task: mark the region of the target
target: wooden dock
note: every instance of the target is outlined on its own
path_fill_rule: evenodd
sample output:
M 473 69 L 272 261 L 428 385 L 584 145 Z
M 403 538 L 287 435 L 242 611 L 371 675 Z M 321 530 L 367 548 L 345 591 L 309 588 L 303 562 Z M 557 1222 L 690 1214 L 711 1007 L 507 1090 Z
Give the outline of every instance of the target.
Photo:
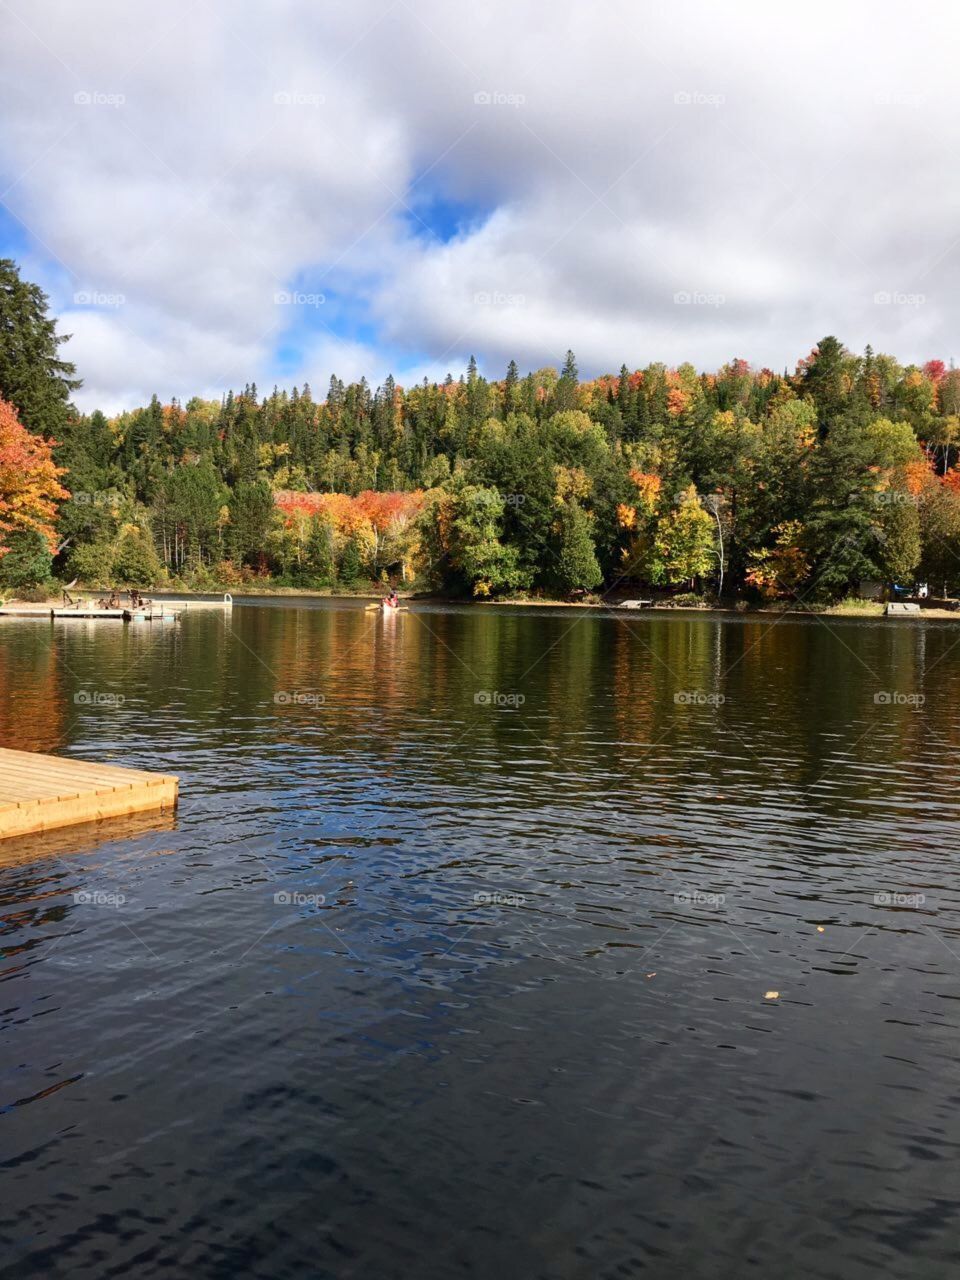
M 36 753 L 0 748 L 0 839 L 153 810 L 172 810 L 177 802 L 179 779 L 174 776 L 110 765 L 96 764 Z
M 216 609 L 230 611 L 233 606 L 233 596 L 228 592 L 218 599 L 201 599 L 162 595 L 138 603 L 108 607 L 92 594 L 87 598 L 78 598 L 67 603 L 58 604 L 54 601 L 36 603 L 0 598 L 0 616 L 51 619 L 117 620 L 127 622 L 177 621 L 184 612 Z
M 129 622 L 178 621 L 183 606 L 174 607 L 153 601 L 149 606 L 134 608 L 127 607 L 107 608 L 82 604 L 66 606 L 26 604 L 15 603 L 7 604 L 0 602 L 0 616 L 58 620 L 111 620 Z

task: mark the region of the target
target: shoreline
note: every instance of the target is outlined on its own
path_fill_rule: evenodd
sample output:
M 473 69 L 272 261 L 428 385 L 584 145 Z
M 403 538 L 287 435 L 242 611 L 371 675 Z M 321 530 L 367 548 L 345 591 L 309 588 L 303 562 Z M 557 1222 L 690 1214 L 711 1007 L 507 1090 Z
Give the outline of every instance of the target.
M 655 603 L 640 609 L 625 609 L 619 601 L 582 601 L 510 598 L 486 599 L 449 597 L 400 591 L 399 596 L 406 604 L 449 605 L 488 608 L 570 609 L 591 610 L 608 614 L 641 615 L 689 614 L 799 618 L 832 617 L 851 619 L 881 619 L 885 617 L 884 604 L 868 601 L 855 608 L 833 605 L 817 609 L 805 608 Z M 150 590 L 155 599 L 214 600 L 228 594 L 235 600 L 258 598 L 326 600 L 333 602 L 376 602 L 382 598 L 379 590 L 350 592 L 290 587 L 260 587 L 245 586 L 231 589 L 202 591 L 163 588 Z M 936 607 L 922 608 L 919 613 L 899 616 L 896 621 L 936 620 L 960 622 L 960 612 Z M 46 606 L 60 607 L 60 596 L 53 596 L 44 601 L 33 602 L 39 611 Z M 77 594 L 102 594 L 101 589 L 75 588 Z M 12 594 L 3 598 L 6 604 L 17 603 L 17 597 Z
M 761 606 L 700 605 L 657 603 L 638 609 L 624 609 L 620 601 L 579 601 L 501 597 L 494 599 L 440 596 L 399 591 L 398 595 L 406 604 L 455 605 L 486 608 L 527 608 L 578 609 L 631 614 L 720 614 L 734 616 L 821 617 L 826 616 L 857 619 L 886 617 L 883 603 L 864 601 L 862 607 L 854 608 L 832 605 L 817 609 Z M 268 589 L 252 590 L 241 588 L 229 592 L 234 598 L 261 597 L 323 599 L 339 602 L 362 601 L 375 602 L 383 598 L 380 591 L 349 593 L 318 589 L 276 587 Z M 960 621 L 960 612 L 933 607 L 922 609 L 918 615 L 903 615 L 898 620 L 929 619 L 947 621 Z M 200 599 L 223 594 L 218 592 L 158 591 L 156 595 L 161 598 L 165 595 Z

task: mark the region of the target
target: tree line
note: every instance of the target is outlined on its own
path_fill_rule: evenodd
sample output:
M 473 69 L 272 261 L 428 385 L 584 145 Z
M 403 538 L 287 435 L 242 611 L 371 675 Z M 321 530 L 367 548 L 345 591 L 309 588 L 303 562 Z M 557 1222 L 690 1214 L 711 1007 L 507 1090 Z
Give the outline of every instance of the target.
M 867 580 L 909 587 L 919 579 L 948 594 L 960 584 L 960 372 L 935 359 L 916 366 L 876 352 L 851 353 L 835 336 L 823 337 L 792 372 L 757 369 L 735 358 L 713 374 L 660 363 L 582 381 L 572 352 L 562 366 L 521 374 L 513 361 L 499 380 L 485 379 L 473 358 L 461 377 L 403 387 L 389 377 L 377 388 L 332 377 L 322 399 L 306 386 L 263 394 L 253 383 L 218 400 L 152 401 L 117 415 L 77 413 L 70 400 L 78 384 L 42 292 L 0 261 L 0 396 L 21 431 L 41 453 L 37 514 L 10 487 L 12 450 L 25 448 L 0 427 L 0 577 L 8 587 L 45 581 L 52 573 L 93 585 L 231 586 L 261 580 L 307 588 L 397 579 L 449 594 L 566 596 L 623 587 L 763 599 L 837 600 Z

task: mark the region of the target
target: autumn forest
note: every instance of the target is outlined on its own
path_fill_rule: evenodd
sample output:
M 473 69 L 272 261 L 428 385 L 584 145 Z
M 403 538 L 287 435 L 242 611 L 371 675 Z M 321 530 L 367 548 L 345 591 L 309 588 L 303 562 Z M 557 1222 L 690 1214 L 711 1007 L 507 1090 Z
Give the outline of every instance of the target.
M 960 372 L 935 358 L 916 366 L 870 350 L 853 354 L 834 336 L 823 337 L 792 371 L 759 370 L 737 357 L 713 373 L 655 363 L 581 380 L 572 351 L 561 366 L 522 374 L 512 361 L 498 381 L 482 376 L 473 358 L 461 376 L 411 385 L 330 382 L 320 395 L 311 386 L 265 392 L 252 384 L 217 399 L 161 400 L 115 415 L 76 412 L 71 398 L 79 383 L 43 294 L 7 259 L 0 264 L 0 576 L 4 592 L 50 589 L 55 578 L 96 586 L 178 586 L 202 590 L 255 585 L 352 590 L 387 581 L 451 596 L 577 598 L 613 589 L 761 603 L 838 601 L 867 581 L 910 589 L 919 580 L 946 594 L 960 587 Z

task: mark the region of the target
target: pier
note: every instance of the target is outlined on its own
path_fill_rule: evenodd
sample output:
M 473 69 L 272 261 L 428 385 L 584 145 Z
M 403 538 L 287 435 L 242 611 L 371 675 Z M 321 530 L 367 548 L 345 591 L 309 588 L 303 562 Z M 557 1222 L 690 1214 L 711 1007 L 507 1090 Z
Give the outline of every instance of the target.
M 37 753 L 0 748 L 0 839 L 153 810 L 172 810 L 177 803 L 179 780 L 175 776 L 118 766 L 91 763 Z
M 197 599 L 160 596 L 135 605 L 120 605 L 108 607 L 93 599 L 80 599 L 60 605 L 51 602 L 34 603 L 0 599 L 0 616 L 60 620 L 109 620 L 131 622 L 177 621 L 183 612 L 207 609 L 231 610 L 233 602 L 232 594 L 226 592 L 221 599 Z

